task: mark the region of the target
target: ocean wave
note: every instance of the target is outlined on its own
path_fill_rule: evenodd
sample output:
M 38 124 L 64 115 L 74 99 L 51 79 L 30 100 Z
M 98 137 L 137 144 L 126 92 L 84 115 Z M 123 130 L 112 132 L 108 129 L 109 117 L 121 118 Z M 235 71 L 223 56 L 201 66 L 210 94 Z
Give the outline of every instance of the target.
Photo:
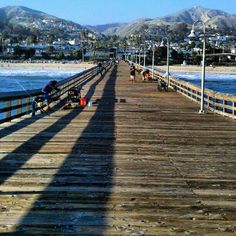
M 236 74 L 206 74 L 205 79 L 205 87 L 214 91 L 232 94 L 235 94 L 236 88 Z M 177 78 L 181 79 L 185 81 L 189 81 L 191 83 L 201 86 L 201 73 L 172 73 L 171 75 L 176 78 Z
M 206 74 L 205 76 L 205 80 L 208 81 L 213 81 L 232 80 L 236 80 L 236 74 L 214 74 L 210 73 L 212 74 Z M 201 73 L 171 73 L 172 76 L 178 78 L 186 80 L 201 80 Z
M 4 92 L 21 91 L 25 89 L 28 90 L 35 89 L 39 89 L 43 87 L 49 81 L 53 79 L 60 81 L 76 74 L 82 71 L 82 69 L 75 70 L 74 68 L 73 70 L 67 69 L 62 70 L 52 69 L 25 69 L 19 68 L 15 69 L 1 68 L 0 71 L 0 93 Z
M 72 69 L 74 70 L 68 69 L 59 69 L 61 70 L 55 69 L 25 69 L 19 68 L 21 69 L 16 69 L 0 68 L 0 76 L 8 77 L 25 76 L 25 77 L 30 76 L 28 77 L 35 76 L 40 76 L 55 77 L 66 76 L 70 76 L 78 73 L 82 71 L 82 69 Z

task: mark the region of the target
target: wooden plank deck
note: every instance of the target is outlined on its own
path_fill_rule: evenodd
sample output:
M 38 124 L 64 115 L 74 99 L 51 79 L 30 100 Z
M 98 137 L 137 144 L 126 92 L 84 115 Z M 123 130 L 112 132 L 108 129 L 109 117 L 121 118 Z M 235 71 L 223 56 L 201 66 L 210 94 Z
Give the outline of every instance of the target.
M 113 68 L 102 78 L 96 77 L 84 87 L 83 94 L 95 101 L 96 105 L 82 109 L 56 111 L 49 116 L 21 119 L 0 125 L 0 235 L 119 235 L 123 236 L 130 235 L 167 235 L 182 236 L 186 235 L 209 236 L 236 235 L 236 121 L 213 114 L 198 115 L 198 105 L 174 92 L 156 92 L 156 83 L 143 83 L 139 80 L 133 85 L 129 79 L 128 64 L 121 64 L 117 67 Z

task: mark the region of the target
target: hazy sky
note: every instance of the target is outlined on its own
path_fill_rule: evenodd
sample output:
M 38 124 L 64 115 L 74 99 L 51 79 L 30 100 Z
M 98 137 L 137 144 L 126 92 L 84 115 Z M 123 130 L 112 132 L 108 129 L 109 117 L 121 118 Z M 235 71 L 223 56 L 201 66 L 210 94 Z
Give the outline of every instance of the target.
M 129 22 L 141 18 L 154 18 L 177 12 L 177 11 L 190 8 L 194 6 L 200 6 L 213 9 L 217 9 L 236 14 L 236 0 L 0 0 L 0 7 L 11 6 L 24 6 L 50 14 L 64 19 L 73 21 L 80 24 L 89 24 L 93 25 L 120 22 Z

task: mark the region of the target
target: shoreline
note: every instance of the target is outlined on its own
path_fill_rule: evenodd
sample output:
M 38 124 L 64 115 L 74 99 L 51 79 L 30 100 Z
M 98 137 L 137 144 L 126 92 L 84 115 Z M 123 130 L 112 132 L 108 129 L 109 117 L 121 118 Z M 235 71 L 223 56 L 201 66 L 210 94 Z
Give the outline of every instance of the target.
M 174 66 L 170 66 L 169 69 L 170 73 L 176 72 L 175 73 L 179 72 L 186 73 L 201 73 L 202 69 L 202 67 L 201 66 L 185 65 L 187 66 L 175 65 Z M 206 73 L 219 74 L 236 74 L 236 67 L 219 66 L 217 67 L 206 66 Z M 155 68 L 166 71 L 166 66 L 155 66 Z
M 86 69 L 90 68 L 96 64 L 90 63 L 61 63 L 51 62 L 53 63 L 45 62 L 46 63 L 41 62 L 29 63 L 21 62 L 17 63 L 7 62 L 0 62 L 0 70 L 1 68 L 8 69 L 15 69 L 19 68 L 26 69 L 64 69 Z
M 96 64 L 90 63 L 76 63 L 70 62 L 72 63 L 51 62 L 35 62 L 31 63 L 21 62 L 0 62 L 0 70 L 1 68 L 8 69 L 6 68 L 13 69 L 21 68 L 24 69 L 55 69 L 62 69 L 66 70 L 73 69 L 86 69 L 90 68 Z M 179 72 L 180 73 L 201 73 L 203 67 L 199 66 L 187 65 L 186 66 L 176 65 L 171 65 L 169 68 L 170 73 L 175 73 Z M 206 66 L 206 73 L 230 74 L 236 74 L 236 67 L 219 66 L 217 67 Z M 166 71 L 166 66 L 155 66 L 155 68 Z

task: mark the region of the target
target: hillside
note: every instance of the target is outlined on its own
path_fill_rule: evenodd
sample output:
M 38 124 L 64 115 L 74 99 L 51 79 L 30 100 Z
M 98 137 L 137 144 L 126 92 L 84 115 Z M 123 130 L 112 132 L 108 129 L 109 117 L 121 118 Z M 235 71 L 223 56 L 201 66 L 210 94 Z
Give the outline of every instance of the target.
M 93 26 L 89 25 L 86 25 L 86 27 L 98 33 L 108 34 L 112 34 L 111 35 L 116 33 L 119 28 L 120 30 L 120 28 L 125 26 L 129 23 L 110 23 L 112 24 L 97 25 Z
M 173 23 L 180 22 L 188 24 L 192 24 L 196 21 L 199 20 L 210 23 L 211 20 L 219 16 L 223 16 L 226 17 L 230 16 L 229 14 L 219 10 L 214 10 L 201 7 L 197 6 L 199 7 L 194 7 L 190 9 L 186 9 L 178 12 L 161 18 L 157 18 L 152 21 L 156 23 L 158 23 L 159 22 L 167 24 L 169 23 Z
M 182 23 L 186 24 L 190 27 L 196 20 L 200 20 L 206 22 L 207 26 L 213 28 L 224 29 L 229 28 L 236 29 L 236 15 L 229 14 L 225 12 L 218 10 L 214 10 L 201 7 L 193 7 L 193 8 L 180 11 L 163 17 L 159 17 L 154 19 L 144 19 L 135 21 L 121 27 L 116 30 L 116 34 L 123 37 L 128 36 L 138 31 L 142 32 L 142 29 L 153 28 L 157 27 L 169 26 L 178 25 Z
M 56 31 L 60 30 L 65 33 L 75 33 L 83 27 L 79 24 L 52 16 L 42 12 L 34 10 L 21 6 L 7 6 L 9 7 L 0 8 L 0 28 L 3 32 L 5 30 L 12 31 L 9 33 L 18 33 L 26 31 L 34 31 L 34 30 L 47 32 L 48 31 Z

